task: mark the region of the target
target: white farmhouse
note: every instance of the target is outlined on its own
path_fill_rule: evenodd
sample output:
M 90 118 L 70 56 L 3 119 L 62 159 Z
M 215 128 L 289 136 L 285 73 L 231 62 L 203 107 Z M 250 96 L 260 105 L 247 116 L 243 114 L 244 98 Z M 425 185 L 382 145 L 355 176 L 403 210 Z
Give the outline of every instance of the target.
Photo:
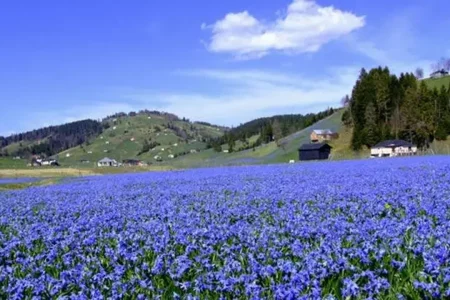
M 433 79 L 444 77 L 449 75 L 449 74 L 446 70 L 442 69 L 437 71 L 436 71 L 430 74 L 430 78 L 435 78 Z
M 371 148 L 371 158 L 380 157 L 387 157 L 404 156 L 417 155 L 417 146 L 413 144 L 403 140 L 387 140 L 382 142 L 381 142 Z
M 97 165 L 99 166 L 97 167 L 116 167 L 118 166 L 118 162 L 116 160 L 106 157 L 98 161 Z

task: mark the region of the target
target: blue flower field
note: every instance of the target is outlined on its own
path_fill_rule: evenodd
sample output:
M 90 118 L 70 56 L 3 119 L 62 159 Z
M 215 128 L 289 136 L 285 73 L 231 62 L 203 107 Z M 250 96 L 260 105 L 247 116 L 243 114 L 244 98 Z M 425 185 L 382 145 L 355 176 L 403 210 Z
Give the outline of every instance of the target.
M 450 297 L 450 157 L 427 157 L 401 158 L 204 169 L 142 174 L 113 175 L 79 179 L 52 186 L 0 193 L 0 298 L 21 299 L 304 299 L 437 299 Z

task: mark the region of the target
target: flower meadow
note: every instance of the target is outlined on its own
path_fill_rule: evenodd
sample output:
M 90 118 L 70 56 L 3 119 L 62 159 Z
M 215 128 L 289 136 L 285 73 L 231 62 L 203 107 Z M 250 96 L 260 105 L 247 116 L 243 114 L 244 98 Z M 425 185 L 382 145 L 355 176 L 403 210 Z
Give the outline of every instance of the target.
M 296 299 L 420 299 L 446 298 L 450 296 L 450 157 L 392 158 L 354 161 L 305 163 L 278 165 L 218 168 L 139 174 L 114 175 L 82 178 L 56 185 L 0 193 L 0 298 L 19 299 Z

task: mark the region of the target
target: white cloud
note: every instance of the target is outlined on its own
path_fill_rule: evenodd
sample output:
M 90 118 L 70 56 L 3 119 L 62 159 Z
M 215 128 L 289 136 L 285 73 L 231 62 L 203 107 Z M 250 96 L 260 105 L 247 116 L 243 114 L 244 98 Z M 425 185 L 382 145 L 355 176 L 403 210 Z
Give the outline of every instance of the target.
M 273 51 L 281 51 L 287 53 L 295 53 L 316 52 L 325 44 L 346 35 L 355 30 L 365 25 L 365 17 L 356 15 L 350 12 L 346 12 L 330 6 L 324 7 L 311 0 L 294 0 L 288 7 L 287 12 L 273 22 L 265 22 L 257 19 L 247 11 L 236 13 L 229 13 L 222 19 L 209 26 L 202 24 L 202 28 L 212 30 L 212 36 L 207 48 L 213 52 L 224 52 L 231 53 L 238 58 L 260 58 Z
M 201 120 L 224 125 L 235 125 L 255 118 L 283 113 L 307 113 L 322 110 L 330 106 L 338 107 L 341 97 L 350 92 L 358 73 L 358 68 L 341 68 L 325 74 L 324 79 L 315 80 L 301 77 L 297 75 L 256 70 L 236 70 L 232 71 L 218 70 L 198 70 L 186 72 L 177 72 L 183 76 L 189 76 L 193 79 L 197 78 L 203 82 L 210 80 L 216 81 L 228 92 L 219 94 L 197 93 L 180 94 L 182 93 L 155 94 L 145 91 L 136 91 L 124 97 L 133 103 L 140 102 L 139 106 L 146 106 L 156 101 L 161 104 L 157 108 L 165 111 L 172 112 L 180 116 L 184 116 L 194 120 Z

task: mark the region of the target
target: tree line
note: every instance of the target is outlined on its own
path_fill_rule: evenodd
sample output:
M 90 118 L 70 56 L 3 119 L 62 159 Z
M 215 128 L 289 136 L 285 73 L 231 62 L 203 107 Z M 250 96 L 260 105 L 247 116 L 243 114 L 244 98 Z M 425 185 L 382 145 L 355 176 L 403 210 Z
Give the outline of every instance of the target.
M 0 153 L 5 156 L 12 155 L 17 155 L 27 157 L 36 154 L 42 154 L 46 156 L 50 156 L 70 148 L 81 145 L 90 139 L 99 135 L 103 131 L 103 127 L 101 123 L 93 120 L 88 119 L 65 124 L 57 126 L 51 126 L 6 137 L 0 137 L 0 148 L 4 148 L 10 145 L 15 143 L 19 144 L 16 150 L 9 152 L 5 149 L 1 149 Z
M 220 145 L 227 144 L 230 152 L 250 149 L 272 141 L 276 142 L 278 146 L 282 147 L 281 140 L 284 137 L 310 126 L 334 113 L 337 110 L 333 108 L 329 108 L 318 113 L 310 113 L 305 115 L 299 114 L 276 115 L 271 117 L 259 118 L 240 125 L 225 132 L 223 136 L 214 139 L 210 139 L 207 144 L 207 148 L 212 148 L 219 153 L 222 149 Z M 254 135 L 259 135 L 258 139 L 253 143 L 249 143 L 248 139 Z M 237 141 L 241 141 L 243 145 L 238 150 L 235 147 Z
M 432 89 L 428 87 L 425 81 L 419 79 L 411 73 L 403 73 L 398 76 L 391 74 L 388 68 L 377 67 L 367 72 L 363 67 L 350 95 L 344 98 L 344 105 L 348 107 L 341 118 L 344 124 L 353 128 L 351 145 L 354 150 L 359 150 L 364 146 L 370 147 L 383 140 L 390 139 L 403 139 L 413 143 L 422 149 L 427 148 L 434 139 L 445 140 L 450 132 L 450 85 Z

